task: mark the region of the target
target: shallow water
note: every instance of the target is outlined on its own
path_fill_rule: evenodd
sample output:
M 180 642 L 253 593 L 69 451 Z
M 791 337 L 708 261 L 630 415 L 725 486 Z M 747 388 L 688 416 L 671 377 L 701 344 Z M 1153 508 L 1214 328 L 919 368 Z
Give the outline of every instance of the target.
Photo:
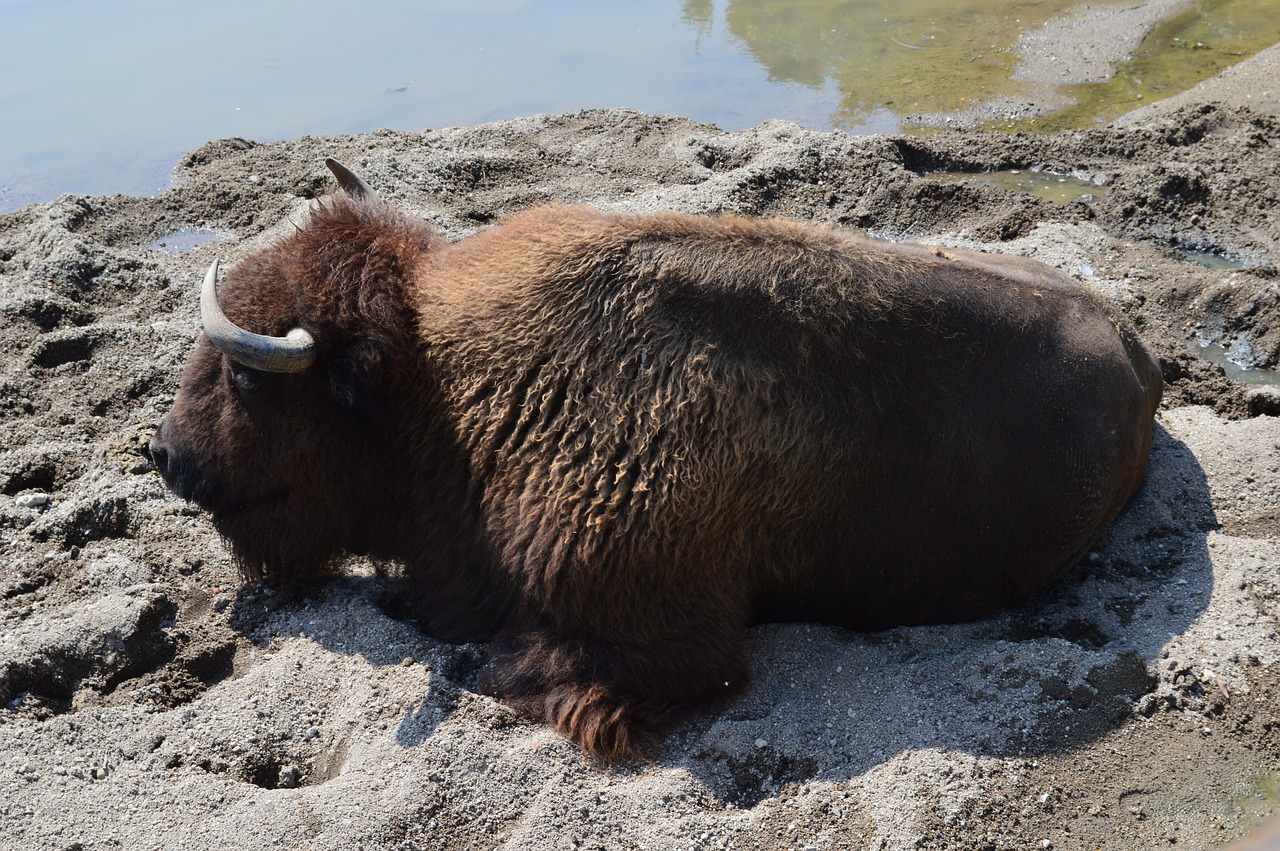
M 1215 252 L 1200 250 L 1187 250 L 1183 252 L 1188 260 L 1196 264 L 1207 268 L 1219 270 L 1234 270 L 1246 268 L 1248 264 L 1244 261 L 1223 255 Z
M 1051 115 L 1015 125 L 1018 129 L 1045 131 L 1085 127 L 1106 122 L 1146 103 L 1176 94 L 1280 40 L 1280 5 L 1274 0 L 1202 0 L 1189 10 L 1160 26 L 1149 36 L 1131 60 L 1121 65 L 1110 81 L 1068 87 L 1069 94 L 1078 101 L 1075 106 Z
M 145 250 L 165 254 L 180 254 L 189 252 L 199 247 L 221 241 L 234 235 L 230 232 L 203 228 L 184 228 L 161 235 L 145 246 Z
M 1021 34 L 1068 8 L 1061 0 L 657 0 L 644 4 L 601 4 L 567 0 L 496 0 L 483 4 L 446 0 L 426 5 L 408 0 L 369 0 L 358 7 L 328 0 L 188 4 L 127 0 L 111 4 L 74 0 L 0 0 L 0 211 L 65 193 L 157 192 L 180 154 L 212 138 L 235 136 L 264 140 L 389 128 L 415 130 L 599 106 L 619 106 L 681 114 L 736 130 L 776 116 L 821 129 L 839 127 L 858 132 L 896 132 L 904 115 L 957 109 L 1014 88 L 1012 46 Z M 1186 86 L 1280 37 L 1272 0 L 1201 0 L 1194 14 L 1160 33 L 1114 90 L 1126 97 Z M 1087 125 L 1112 106 L 1091 89 L 1069 121 Z
M 1244 823 L 1258 825 L 1276 816 L 1280 802 L 1280 770 L 1273 769 L 1261 771 L 1252 777 L 1246 789 L 1228 801 L 1228 814 L 1238 813 Z M 1263 846 L 1259 845 L 1256 851 L 1264 851 Z
M 1247 366 L 1249 355 L 1246 347 L 1234 346 L 1229 349 L 1219 344 L 1193 344 L 1192 351 L 1199 358 L 1222 367 L 1227 377 L 1244 384 L 1261 385 L 1280 385 L 1280 372 Z
M 1053 203 L 1064 204 L 1076 201 L 1088 202 L 1106 195 L 1107 189 L 1087 179 L 1045 171 L 1018 169 L 1012 170 L 980 173 L 966 172 L 938 172 L 927 175 L 928 179 L 943 183 L 961 182 L 1001 189 L 1007 191 L 1026 193 Z

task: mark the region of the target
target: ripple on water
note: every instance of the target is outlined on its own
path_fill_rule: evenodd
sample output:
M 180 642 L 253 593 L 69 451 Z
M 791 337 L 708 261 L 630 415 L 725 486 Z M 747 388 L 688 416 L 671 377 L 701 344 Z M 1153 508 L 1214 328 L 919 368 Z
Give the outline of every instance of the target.
M 931 50 L 936 49 L 946 40 L 948 33 L 944 27 L 928 22 L 915 22 L 890 30 L 885 37 L 893 44 L 901 48 L 912 50 Z

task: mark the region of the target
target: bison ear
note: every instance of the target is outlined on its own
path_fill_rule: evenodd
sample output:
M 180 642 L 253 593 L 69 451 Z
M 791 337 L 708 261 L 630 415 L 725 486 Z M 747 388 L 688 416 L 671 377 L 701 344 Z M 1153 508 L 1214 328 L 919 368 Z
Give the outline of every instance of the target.
M 349 346 L 333 361 L 329 374 L 330 389 L 338 403 L 356 413 L 371 415 L 377 412 L 386 391 L 383 367 L 386 361 L 386 345 L 375 340 L 363 340 Z

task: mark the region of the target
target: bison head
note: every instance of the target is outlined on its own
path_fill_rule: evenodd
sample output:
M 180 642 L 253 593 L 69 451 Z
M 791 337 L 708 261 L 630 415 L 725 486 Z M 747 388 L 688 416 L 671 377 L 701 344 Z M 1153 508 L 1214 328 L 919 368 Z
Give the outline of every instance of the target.
M 150 447 L 155 466 L 175 492 L 209 510 L 218 531 L 229 541 L 246 576 L 280 583 L 322 572 L 339 552 L 370 553 L 373 540 L 392 540 L 400 487 L 406 480 L 403 430 L 398 425 L 405 396 L 422 393 L 416 327 L 408 293 L 415 268 L 440 238 L 424 224 L 382 203 L 353 175 L 329 161 L 347 193 L 321 201 L 304 226 L 276 244 L 241 261 L 220 288 L 216 260 L 205 277 L 200 303 L 203 332 L 184 370 L 174 407 L 162 422 Z

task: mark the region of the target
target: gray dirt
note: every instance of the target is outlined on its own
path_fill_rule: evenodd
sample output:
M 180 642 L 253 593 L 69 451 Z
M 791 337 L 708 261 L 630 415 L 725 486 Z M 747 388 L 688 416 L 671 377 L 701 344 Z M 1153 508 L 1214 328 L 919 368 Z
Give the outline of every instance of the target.
M 1280 366 L 1280 122 L 1268 113 L 1197 100 L 1128 125 L 1047 137 L 948 131 L 925 137 L 854 137 L 775 122 L 734 134 L 679 118 L 610 110 L 530 118 L 470 129 L 306 139 L 267 145 L 227 139 L 198 148 L 178 165 L 174 188 L 156 198 L 70 196 L 0 217 L 0 845 L 42 849 L 177 848 L 816 848 L 951 849 L 1203 847 L 1242 835 L 1280 800 L 1280 419 L 1280 391 L 1239 383 L 1201 356 L 1200 343 L 1217 343 L 1257 370 Z M 473 690 L 486 647 L 442 645 L 395 616 L 376 567 L 355 562 L 346 577 L 293 596 L 243 585 L 206 516 L 168 494 L 143 449 L 174 396 L 178 372 L 197 332 L 196 285 L 213 255 L 231 262 L 303 220 L 311 200 L 331 189 L 322 157 L 342 158 L 387 198 L 460 238 L 537 202 L 586 202 L 612 209 L 784 216 L 864 229 L 877 236 L 1031 254 L 1099 288 L 1122 308 L 1160 356 L 1169 385 L 1146 486 L 1082 565 L 1025 607 L 982 622 L 862 634 L 812 624 L 768 625 L 751 630 L 752 683 L 743 695 L 673 727 L 656 762 L 605 769 L 587 762 L 563 740 Z M 1093 197 L 1061 205 L 976 184 L 939 182 L 931 172 L 1039 168 L 1088 178 L 1100 187 Z M 1187 248 L 1236 257 L 1240 269 L 1210 269 L 1188 260 Z M 220 240 L 171 254 L 182 228 Z

